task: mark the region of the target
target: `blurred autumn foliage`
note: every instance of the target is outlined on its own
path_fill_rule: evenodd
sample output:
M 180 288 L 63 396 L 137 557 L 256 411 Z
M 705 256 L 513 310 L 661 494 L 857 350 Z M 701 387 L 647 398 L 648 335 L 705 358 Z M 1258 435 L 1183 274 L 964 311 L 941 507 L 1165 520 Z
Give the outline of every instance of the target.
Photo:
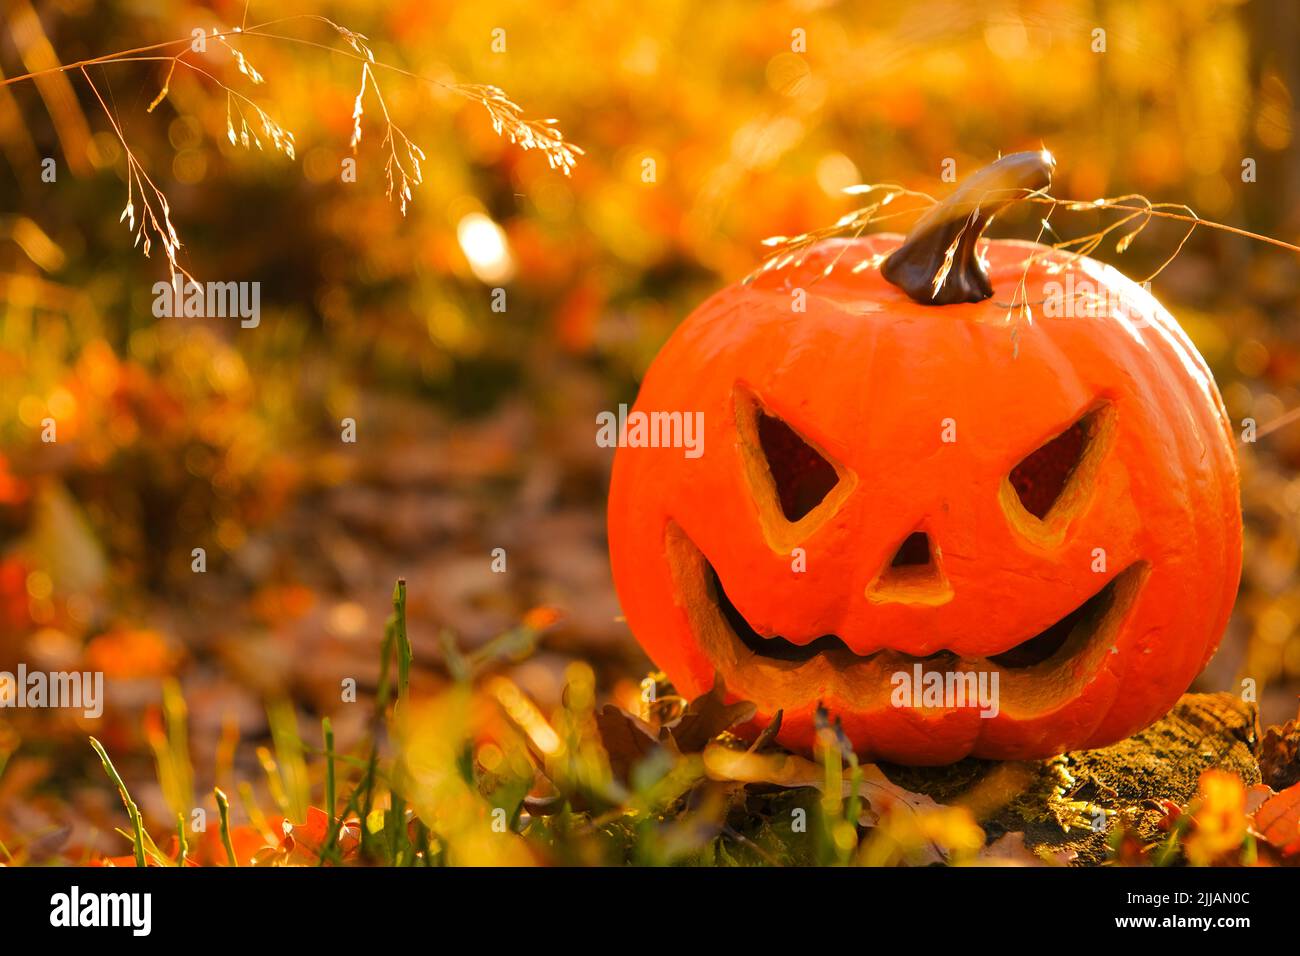
M 1201 216 L 1300 243 L 1300 14 L 1288 0 L 1205 0 L 838 3 L 825 0 L 646 4 L 410 0 L 246 5 L 14 0 L 0 15 L 0 70 L 6 78 L 209 30 L 276 21 L 236 44 L 266 82 L 254 87 L 224 44 L 194 58 L 212 77 L 151 60 L 100 64 L 0 86 L 0 668 L 102 669 L 110 688 L 104 717 L 0 711 L 0 853 L 25 860 L 121 854 L 121 810 L 84 738 L 101 739 L 147 819 L 174 832 L 175 815 L 216 784 L 231 792 L 243 849 L 269 860 L 312 857 L 329 827 L 308 797 L 324 783 L 300 741 L 319 747 L 319 717 L 332 718 L 340 752 L 362 751 L 374 728 L 371 711 L 340 702 L 340 681 L 355 679 L 363 702 L 383 689 L 376 665 L 394 578 L 408 580 L 412 694 L 440 694 L 401 728 L 430 738 L 423 763 L 401 763 L 417 819 L 459 814 L 472 860 L 516 861 L 515 851 L 490 850 L 469 787 L 446 774 L 483 714 L 466 706 L 420 723 L 458 693 L 454 662 L 490 646 L 491 669 L 542 714 L 583 709 L 562 694 L 577 679 L 598 700 L 633 705 L 648 664 L 620 622 L 605 559 L 603 507 L 610 453 L 593 442 L 595 413 L 631 399 L 649 359 L 682 317 L 709 292 L 755 268 L 764 238 L 828 225 L 853 206 L 844 186 L 890 181 L 939 194 L 944 160 L 967 172 L 1001 152 L 1047 145 L 1059 159 L 1055 195 L 1083 199 L 1131 193 L 1190 204 Z M 1253 680 L 1267 725 L 1294 717 L 1300 672 L 1300 419 L 1300 257 L 1240 238 L 1200 229 L 1153 285 L 1212 365 L 1234 422 L 1256 421 L 1258 440 L 1240 445 L 1247 535 L 1241 595 L 1227 637 L 1196 688 L 1237 691 Z M 153 284 L 168 277 L 165 257 L 143 258 L 122 221 L 129 165 L 122 141 L 169 202 L 183 267 L 200 280 L 261 282 L 261 323 L 153 316 Z M 494 130 L 491 113 L 455 85 L 491 83 L 585 151 L 570 175 Z M 1184 809 L 1189 859 L 1211 863 L 1245 844 L 1246 812 L 1216 824 L 1218 808 L 1248 799 L 1230 783 L 1208 778 L 1196 808 Z M 294 159 L 227 138 L 228 96 L 218 81 L 251 96 L 294 137 Z M 405 215 L 386 195 L 384 112 L 426 156 Z M 384 107 L 368 96 L 353 181 L 348 179 L 360 66 L 339 32 L 302 14 L 321 15 L 367 37 L 378 67 Z M 1102 254 L 1142 278 L 1174 251 L 1183 229 L 1156 222 L 1124 255 Z M 901 830 L 861 854 L 900 863 L 935 835 Z M 978 849 L 970 820 L 948 812 L 932 824 L 959 857 Z M 523 627 L 539 642 L 527 656 L 491 643 Z M 1101 214 L 1076 211 L 1052 225 L 1087 233 Z M 506 786 L 518 784 L 505 752 L 487 752 Z M 1032 237 L 1037 225 L 1011 215 L 1000 233 Z M 493 574 L 492 549 L 506 549 L 509 574 Z M 203 843 L 195 859 L 220 863 L 222 847 Z M 343 420 L 355 421 L 357 442 L 339 442 Z M 305 826 L 285 844 L 281 817 Z M 646 859 L 677 859 L 662 841 Z

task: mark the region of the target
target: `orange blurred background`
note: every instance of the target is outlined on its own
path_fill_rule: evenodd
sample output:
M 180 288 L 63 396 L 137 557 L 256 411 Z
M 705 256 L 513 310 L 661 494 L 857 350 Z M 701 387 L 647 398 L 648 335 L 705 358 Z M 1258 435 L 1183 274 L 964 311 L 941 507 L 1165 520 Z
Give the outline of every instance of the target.
M 228 723 L 250 738 L 268 733 L 263 700 L 291 700 L 302 715 L 337 711 L 339 673 L 371 681 L 394 578 L 407 577 L 416 662 L 439 660 L 442 627 L 471 648 L 512 627 L 531 607 L 556 606 L 565 618 L 511 677 L 544 705 L 557 699 L 571 659 L 592 663 L 606 692 L 637 682 L 650 666 L 619 619 L 605 555 L 603 507 L 611 452 L 593 443 L 595 413 L 630 400 L 655 350 L 697 301 L 760 263 L 763 238 L 831 224 L 854 205 L 844 186 L 889 181 L 940 194 L 945 159 L 963 175 L 1004 152 L 1047 145 L 1059 160 L 1054 195 L 1087 200 L 1135 192 L 1294 243 L 1300 241 L 1300 12 L 1289 0 L 999 3 L 663 2 L 636 6 L 584 0 L 289 3 L 250 9 L 248 25 L 314 12 L 367 36 L 377 58 L 436 83 L 380 68 L 376 75 L 389 116 L 427 157 L 405 216 L 385 195 L 384 123 L 377 99 L 367 98 L 354 182 L 343 181 L 361 67 L 328 24 L 292 19 L 266 29 L 293 39 L 245 38 L 238 45 L 266 81 L 254 87 L 220 46 L 195 61 L 257 102 L 295 137 L 295 159 L 227 140 L 227 95 L 208 77 L 177 70 L 165 100 L 148 113 L 168 70 L 155 60 L 87 68 L 136 160 L 169 199 L 184 267 L 201 280 L 262 282 L 262 323 L 254 330 L 223 319 L 155 319 L 151 286 L 167 276 L 165 258 L 143 258 L 120 215 L 126 199 L 126 151 L 81 72 L 0 87 L 0 667 L 103 668 L 112 688 L 103 725 L 60 715 L 0 715 L 0 755 L 23 750 L 0 783 L 0 796 L 66 786 L 94 769 L 83 735 L 91 729 L 139 773 L 142 803 L 158 802 L 146 738 L 161 702 L 161 677 L 177 676 L 189 707 L 196 766 L 212 765 Z M 1300 256 L 1222 233 L 1200 229 L 1153 285 L 1212 365 L 1233 419 L 1272 423 L 1300 405 Z M 1241 446 L 1247 558 L 1238 606 L 1222 648 L 1196 687 L 1219 690 L 1256 680 L 1266 723 L 1293 717 L 1300 685 L 1300 420 Z M 0 18 L 0 67 L 8 77 L 242 22 L 245 5 L 15 0 Z M 496 133 L 484 108 L 446 85 L 494 84 L 585 151 L 571 178 Z M 1107 258 L 1140 279 L 1171 254 L 1183 230 L 1157 222 L 1125 253 Z M 1086 234 L 1103 221 L 1090 211 L 1053 218 L 1062 233 Z M 992 234 L 1032 237 L 1035 228 L 1012 216 Z M 361 735 L 363 717 L 339 715 L 341 740 Z M 58 814 L 34 799 L 28 828 Z M 340 443 L 340 422 L 355 420 L 357 443 Z M 41 442 L 45 419 L 58 421 L 58 443 Z M 492 549 L 507 552 L 508 573 L 492 572 Z M 43 158 L 56 158 L 57 181 L 41 181 Z M 506 310 L 493 311 L 493 289 L 506 289 Z

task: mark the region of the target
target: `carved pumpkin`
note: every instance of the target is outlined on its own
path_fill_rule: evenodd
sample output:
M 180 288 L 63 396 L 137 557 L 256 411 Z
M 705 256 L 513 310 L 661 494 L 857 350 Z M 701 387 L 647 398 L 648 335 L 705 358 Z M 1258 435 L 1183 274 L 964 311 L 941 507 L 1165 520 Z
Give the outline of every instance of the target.
M 1053 162 L 1046 152 L 1007 156 L 975 176 L 919 221 L 911 235 L 825 241 L 798 260 L 713 295 L 676 330 L 646 374 L 633 412 L 703 412 L 703 453 L 694 458 L 672 447 L 619 447 L 614 460 L 608 519 L 613 573 L 626 619 L 642 645 L 684 695 L 703 694 L 720 675 L 730 697 L 756 703 L 755 729 L 784 714 L 778 741 L 798 751 L 812 748 L 818 706 L 825 707 L 865 758 L 934 765 L 966 757 L 1028 759 L 1122 740 L 1164 714 L 1210 658 L 1229 616 L 1241 568 L 1241 518 L 1233 436 L 1210 371 L 1173 318 L 1144 290 L 1109 266 L 1027 242 L 981 240 L 987 221 L 1008 202 L 1049 185 Z M 898 706 L 899 675 L 929 675 L 997 677 L 996 715 L 953 696 Z M 1012 342 L 1008 305 L 1020 295 L 1034 308 Z M 1092 291 L 1065 300 L 1067 316 L 1043 305 L 1060 289 Z

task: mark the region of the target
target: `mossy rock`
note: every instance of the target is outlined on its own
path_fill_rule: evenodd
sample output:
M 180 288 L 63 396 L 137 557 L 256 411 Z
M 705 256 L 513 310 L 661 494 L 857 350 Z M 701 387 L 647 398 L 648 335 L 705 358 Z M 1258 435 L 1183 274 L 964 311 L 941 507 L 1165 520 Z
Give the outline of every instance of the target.
M 1194 796 L 1201 774 L 1212 767 L 1234 773 L 1248 785 L 1259 783 L 1257 710 L 1231 693 L 1185 694 L 1168 714 L 1142 732 L 1109 747 L 1088 751 L 1072 751 L 1046 761 L 1012 763 L 970 759 L 945 767 L 924 768 L 881 765 L 891 781 L 945 803 L 970 807 L 993 841 L 1004 834 L 1022 832 L 1027 849 L 1081 865 L 1095 865 L 1106 861 L 1108 834 L 1120 819 L 1145 842 L 1160 838 L 1161 799 L 1184 805 Z

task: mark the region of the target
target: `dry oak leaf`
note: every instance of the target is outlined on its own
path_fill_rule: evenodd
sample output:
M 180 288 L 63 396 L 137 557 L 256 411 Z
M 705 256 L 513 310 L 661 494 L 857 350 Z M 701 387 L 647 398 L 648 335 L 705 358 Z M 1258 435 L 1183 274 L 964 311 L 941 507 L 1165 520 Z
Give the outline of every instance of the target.
M 633 767 L 660 746 L 655 729 L 645 722 L 615 705 L 607 704 L 596 716 L 596 725 L 614 775 L 621 782 L 627 784 Z
M 756 711 L 755 704 L 743 701 L 727 704 L 725 683 L 720 675 L 715 675 L 714 685 L 709 692 L 691 701 L 685 712 L 677 723 L 669 728 L 673 740 L 680 751 L 685 754 L 701 752 L 712 739 L 733 727 L 752 719 Z
M 1280 850 L 1284 858 L 1300 854 L 1300 782 L 1268 799 L 1254 814 L 1252 829 L 1259 837 Z

